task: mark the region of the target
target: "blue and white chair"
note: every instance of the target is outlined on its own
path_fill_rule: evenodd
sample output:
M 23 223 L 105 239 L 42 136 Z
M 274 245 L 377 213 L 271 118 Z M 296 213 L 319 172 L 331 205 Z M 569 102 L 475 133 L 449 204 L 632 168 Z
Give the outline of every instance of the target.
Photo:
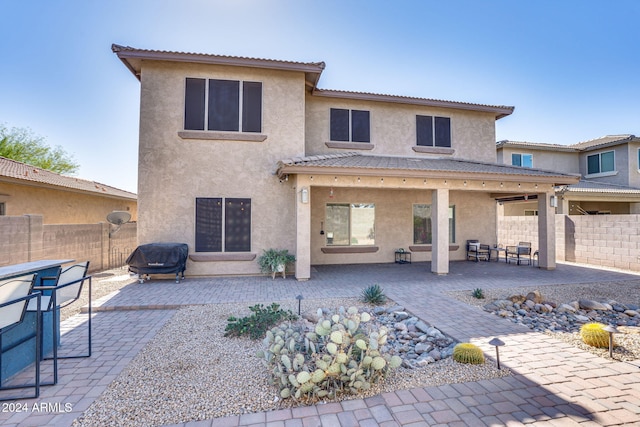
M 0 395 L 0 401 L 39 397 L 40 391 L 40 353 L 41 337 L 40 322 L 34 322 L 35 333 L 22 340 L 15 341 L 5 346 L 2 341 L 3 335 L 21 325 L 24 322 L 28 304 L 35 306 L 36 318 L 40 318 L 41 298 L 41 293 L 33 290 L 35 273 L 23 276 L 0 281 L 0 366 L 2 366 L 2 355 L 29 341 L 30 338 L 35 340 L 34 346 L 35 380 L 33 384 L 3 385 L 3 379 L 0 371 L 0 390 L 12 390 L 34 388 L 34 396 L 8 396 Z

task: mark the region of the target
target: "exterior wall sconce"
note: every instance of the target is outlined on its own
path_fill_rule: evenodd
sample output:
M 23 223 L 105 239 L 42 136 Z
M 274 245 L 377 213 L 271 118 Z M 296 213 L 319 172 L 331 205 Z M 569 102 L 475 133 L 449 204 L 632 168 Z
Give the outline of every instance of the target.
M 499 347 L 506 345 L 503 341 L 498 338 L 493 338 L 489 343 L 489 345 L 495 346 L 496 350 L 497 369 L 501 369 L 500 368 Z
M 303 187 L 300 192 L 301 196 L 301 201 L 303 204 L 307 204 L 309 201 L 309 192 L 307 187 Z
M 558 208 L 557 207 L 558 203 L 557 201 L 557 197 L 554 195 L 553 194 L 550 198 L 550 207 Z
M 615 333 L 619 333 L 619 332 L 616 327 L 612 325 L 609 325 L 605 327 L 604 326 L 603 330 L 609 333 L 609 355 L 613 360 L 613 334 Z

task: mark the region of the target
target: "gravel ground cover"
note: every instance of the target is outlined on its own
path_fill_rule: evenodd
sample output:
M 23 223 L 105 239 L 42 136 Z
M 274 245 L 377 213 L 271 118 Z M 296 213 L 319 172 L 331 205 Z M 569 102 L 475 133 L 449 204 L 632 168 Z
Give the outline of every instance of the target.
M 244 338 L 227 338 L 223 336 L 229 315 L 245 316 L 250 314 L 248 307 L 254 304 L 240 304 L 222 304 L 186 307 L 177 311 L 175 315 L 108 388 L 73 425 L 76 426 L 149 426 L 201 420 L 246 413 L 279 409 L 297 405 L 293 399 L 282 400 L 278 396 L 278 389 L 269 384 L 267 371 L 255 356 L 262 343 Z M 507 369 L 498 370 L 491 361 L 482 365 L 468 365 L 457 363 L 450 358 L 416 369 L 399 368 L 391 373 L 383 383 L 362 394 L 350 398 L 361 398 L 387 391 L 480 380 L 511 375 Z M 338 300 L 304 300 L 304 306 L 314 313 L 318 307 L 363 306 L 357 299 Z M 283 304 L 281 308 L 297 312 L 297 308 Z
M 604 283 L 593 283 L 562 285 L 555 285 L 540 287 L 518 287 L 498 289 L 483 289 L 484 299 L 473 298 L 472 291 L 456 291 L 448 292 L 449 295 L 468 304 L 481 308 L 491 301 L 504 299 L 514 295 L 526 295 L 532 291 L 539 290 L 545 300 L 559 304 L 566 303 L 580 299 L 588 299 L 603 302 L 609 300 L 614 300 L 621 303 L 640 305 L 640 280 L 625 281 Z M 617 329 L 621 332 L 613 336 L 615 345 L 613 353 L 614 359 L 622 361 L 640 361 L 640 328 L 621 326 Z M 574 346 L 602 357 L 609 358 L 609 350 L 586 345 L 581 338 L 579 332 L 562 332 L 546 330 L 545 333 Z

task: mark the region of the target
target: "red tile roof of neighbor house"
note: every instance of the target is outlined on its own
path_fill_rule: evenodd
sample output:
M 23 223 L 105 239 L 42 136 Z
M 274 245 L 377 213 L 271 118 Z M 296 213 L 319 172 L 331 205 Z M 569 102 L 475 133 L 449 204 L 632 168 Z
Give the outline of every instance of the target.
M 59 187 L 67 190 L 94 193 L 105 196 L 135 200 L 137 199 L 137 195 L 133 193 L 103 184 L 70 176 L 66 176 L 20 162 L 8 158 L 0 157 L 0 182 L 19 182 L 23 184 L 31 183 L 34 185 L 54 187 Z

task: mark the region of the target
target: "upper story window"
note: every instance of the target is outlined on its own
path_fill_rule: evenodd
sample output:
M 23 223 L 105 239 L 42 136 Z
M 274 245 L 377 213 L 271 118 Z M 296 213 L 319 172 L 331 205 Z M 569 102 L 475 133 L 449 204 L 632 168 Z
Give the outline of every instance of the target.
M 532 154 L 525 154 L 513 153 L 512 156 L 512 164 L 513 166 L 517 166 L 531 168 L 533 167 L 532 160 Z
M 607 151 L 609 152 L 604 152 L 587 156 L 587 174 L 595 174 L 615 171 L 615 160 L 614 151 Z
M 638 162 L 637 167 L 639 171 L 640 169 L 640 147 L 637 151 L 637 158 Z
M 441 147 L 451 147 L 451 127 L 450 118 L 444 117 L 426 116 L 416 115 L 416 131 L 417 139 L 416 143 L 418 146 Z
M 193 130 L 261 132 L 262 116 L 262 82 L 209 79 L 187 78 L 185 89 L 185 107 L 184 130 Z
M 370 111 L 341 109 L 330 108 L 330 141 L 359 142 L 370 142 Z

